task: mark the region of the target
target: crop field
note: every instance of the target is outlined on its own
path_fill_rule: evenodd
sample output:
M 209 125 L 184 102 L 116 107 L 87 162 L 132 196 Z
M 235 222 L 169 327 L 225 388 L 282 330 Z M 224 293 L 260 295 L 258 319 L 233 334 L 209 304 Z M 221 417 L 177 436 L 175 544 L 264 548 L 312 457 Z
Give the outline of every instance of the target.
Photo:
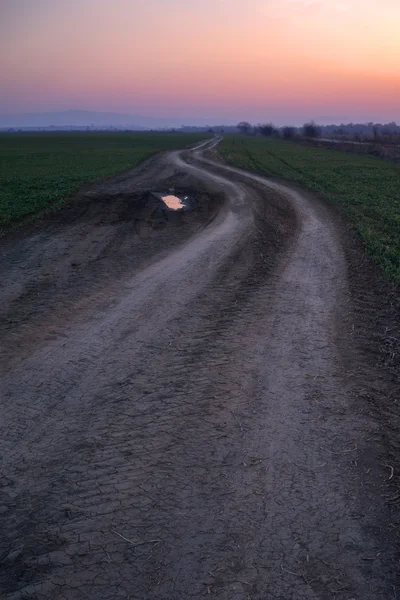
M 193 134 L 165 133 L 139 133 L 121 132 L 115 133 L 91 132 L 51 133 L 8 133 L 0 134 L 0 232 L 8 230 L 17 222 L 62 206 L 81 184 L 97 178 L 109 176 L 132 168 L 156 152 L 184 147 L 208 136 Z
M 319 148 L 303 147 L 293 142 L 253 137 L 236 136 L 225 138 L 219 147 L 219 152 L 226 161 L 238 167 L 250 170 L 267 176 L 283 178 L 320 193 L 329 201 L 340 206 L 342 211 L 364 242 L 366 251 L 383 270 L 387 278 L 400 282 L 400 165 L 374 157 L 347 153 Z

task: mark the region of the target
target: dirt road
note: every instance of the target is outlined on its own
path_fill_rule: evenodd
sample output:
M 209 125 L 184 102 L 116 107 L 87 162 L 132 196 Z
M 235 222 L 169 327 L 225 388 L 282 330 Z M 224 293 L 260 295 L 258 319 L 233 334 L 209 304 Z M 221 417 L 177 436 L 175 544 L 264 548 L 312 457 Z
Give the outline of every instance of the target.
M 343 328 L 351 319 L 345 255 L 335 221 L 324 204 L 302 193 L 217 163 L 211 156 L 214 142 L 192 151 L 173 152 L 155 158 L 133 172 L 89 188 L 62 215 L 2 244 L 2 358 L 0 440 L 1 454 L 0 509 L 1 598 L 69 600 L 154 599 L 171 600 L 197 598 L 277 600 L 300 599 L 375 600 L 397 598 L 383 489 L 392 471 L 382 463 L 378 421 L 363 406 L 355 391 L 375 376 L 368 364 L 362 365 L 353 337 L 342 343 Z M 173 188 L 193 194 L 196 211 L 163 215 L 147 191 Z

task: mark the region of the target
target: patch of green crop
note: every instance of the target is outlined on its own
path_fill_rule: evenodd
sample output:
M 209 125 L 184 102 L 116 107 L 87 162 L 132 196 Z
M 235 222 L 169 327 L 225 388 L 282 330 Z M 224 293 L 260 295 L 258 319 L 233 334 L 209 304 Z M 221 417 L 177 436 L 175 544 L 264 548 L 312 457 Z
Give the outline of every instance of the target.
M 46 132 L 44 133 L 8 133 L 0 134 L 0 231 L 8 230 L 14 223 L 44 212 L 57 209 L 65 203 L 73 194 L 81 184 L 102 177 L 107 177 L 134 167 L 155 153 L 160 151 L 184 147 L 208 136 L 193 134 L 167 133 L 95 132 Z
M 295 182 L 316 192 L 322 193 L 326 199 L 335 204 L 339 205 L 352 226 L 363 240 L 367 252 L 383 270 L 387 278 L 400 282 L 400 165 L 374 157 L 321 148 L 305 147 L 293 142 L 255 137 L 227 136 L 219 146 L 220 153 L 226 161 L 239 167 L 257 172 L 267 176 L 283 178 Z

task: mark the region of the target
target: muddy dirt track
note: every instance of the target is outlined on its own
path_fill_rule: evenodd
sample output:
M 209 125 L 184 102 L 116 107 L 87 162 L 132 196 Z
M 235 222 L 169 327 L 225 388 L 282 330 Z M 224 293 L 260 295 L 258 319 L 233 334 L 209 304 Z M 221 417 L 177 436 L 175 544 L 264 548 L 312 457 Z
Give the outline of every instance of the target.
M 1 341 L 0 597 L 9 600 L 30 599 L 79 600 L 144 599 L 181 600 L 214 597 L 226 600 L 275 600 L 302 599 L 373 600 L 397 598 L 395 564 L 396 533 L 387 499 L 394 479 L 385 448 L 382 415 L 368 406 L 365 397 L 391 383 L 383 366 L 368 358 L 357 338 L 343 237 L 329 208 L 306 194 L 217 163 L 212 142 L 191 151 L 172 152 L 153 158 L 133 172 L 86 188 L 63 212 L 1 243 Z M 150 192 L 172 189 L 191 194 L 196 206 L 194 211 L 166 213 Z

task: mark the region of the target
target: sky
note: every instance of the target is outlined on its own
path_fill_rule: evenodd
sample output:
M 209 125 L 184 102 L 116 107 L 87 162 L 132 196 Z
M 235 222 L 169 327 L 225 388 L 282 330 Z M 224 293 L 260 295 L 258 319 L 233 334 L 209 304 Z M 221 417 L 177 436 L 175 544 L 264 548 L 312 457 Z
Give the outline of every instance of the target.
M 182 121 L 201 119 L 227 123 L 244 119 L 254 122 L 273 121 L 278 124 L 298 124 L 312 118 L 321 123 L 360 121 L 400 121 L 400 0 L 0 0 L 0 113 L 55 111 L 78 109 L 119 112 L 177 118 Z

